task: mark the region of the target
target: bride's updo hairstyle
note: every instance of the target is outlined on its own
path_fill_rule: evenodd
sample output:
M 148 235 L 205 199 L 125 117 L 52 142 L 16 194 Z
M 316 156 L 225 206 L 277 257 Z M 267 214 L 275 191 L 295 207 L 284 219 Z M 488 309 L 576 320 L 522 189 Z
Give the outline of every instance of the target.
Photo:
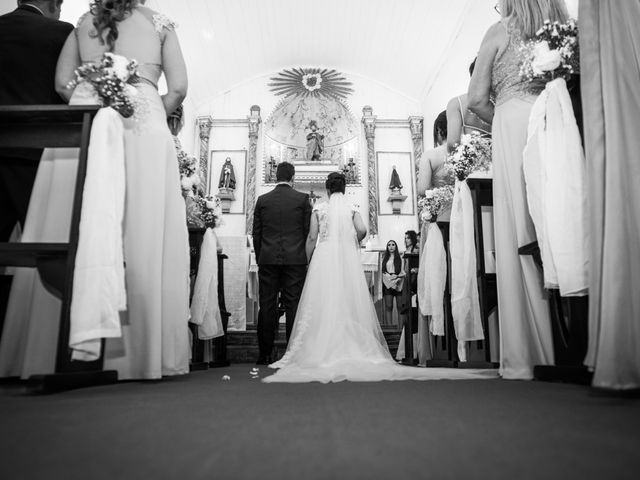
M 337 193 L 345 193 L 346 182 L 345 176 L 341 173 L 337 172 L 333 172 L 329 174 L 325 184 L 326 189 L 328 190 L 330 194 Z
M 118 36 L 118 32 L 117 23 L 125 19 L 138 4 L 140 0 L 93 0 L 90 5 L 90 11 L 93 16 L 93 24 L 96 30 L 91 36 L 99 38 L 101 44 L 108 46 L 108 51 L 112 52 Z M 108 31 L 105 39 L 104 35 L 104 31 Z

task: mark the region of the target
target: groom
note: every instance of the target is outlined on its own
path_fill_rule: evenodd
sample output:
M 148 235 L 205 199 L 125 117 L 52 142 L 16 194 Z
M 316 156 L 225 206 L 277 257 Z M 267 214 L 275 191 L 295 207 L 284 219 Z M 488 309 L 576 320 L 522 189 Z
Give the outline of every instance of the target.
M 259 197 L 255 207 L 253 225 L 253 241 L 256 259 L 259 269 L 259 311 L 257 331 L 258 335 L 259 353 L 257 364 L 264 365 L 272 363 L 271 354 L 273 347 L 275 330 L 278 324 L 278 295 L 280 291 L 286 314 L 286 337 L 288 342 L 293 327 L 295 315 L 306 276 L 307 262 L 305 245 L 310 223 L 311 207 L 308 195 L 292 189 L 295 169 L 292 163 L 281 162 L 277 167 L 276 174 L 277 186 L 270 192 Z

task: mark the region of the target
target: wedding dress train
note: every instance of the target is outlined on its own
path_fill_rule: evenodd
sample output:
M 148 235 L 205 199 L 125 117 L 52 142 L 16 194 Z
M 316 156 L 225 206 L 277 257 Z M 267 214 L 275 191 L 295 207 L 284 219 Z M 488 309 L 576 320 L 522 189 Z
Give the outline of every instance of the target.
M 298 383 L 316 381 L 324 383 L 347 380 L 354 381 L 468 379 L 494 378 L 498 375 L 492 370 L 459 370 L 455 369 L 406 367 L 396 363 L 391 356 L 368 291 L 364 274 L 359 260 L 355 229 L 352 222 L 353 210 L 342 193 L 333 193 L 328 203 L 317 205 L 314 210 L 319 220 L 319 240 L 310 264 L 288 348 L 281 360 L 269 366 L 280 370 L 262 380 L 267 383 L 276 382 Z

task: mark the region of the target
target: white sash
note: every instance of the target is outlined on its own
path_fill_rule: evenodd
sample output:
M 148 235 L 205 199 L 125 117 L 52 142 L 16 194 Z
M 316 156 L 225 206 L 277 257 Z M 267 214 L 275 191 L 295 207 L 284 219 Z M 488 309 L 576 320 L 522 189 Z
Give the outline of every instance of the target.
M 565 80 L 557 79 L 548 83 L 534 104 L 529 121 L 528 140 L 523 156 L 523 169 L 525 178 L 528 203 L 534 225 L 543 263 L 545 288 L 559 288 L 562 296 L 579 296 L 587 294 L 588 284 L 588 241 L 585 161 L 578 130 Z
M 417 280 L 418 284 L 417 289 L 419 307 L 422 315 L 431 315 L 430 330 L 434 335 L 444 336 L 444 292 L 446 284 L 446 275 L 447 271 L 445 250 L 442 235 L 437 225 L 434 221 L 428 227 L 426 239 L 420 261 Z
M 484 337 L 482 327 L 477 284 L 476 257 L 474 230 L 473 205 L 470 191 L 466 181 L 456 181 L 450 221 L 451 289 L 452 313 L 457 341 L 482 340 Z
M 71 309 L 71 317 L 69 345 L 72 350 L 72 360 L 92 361 L 99 358 L 101 349 L 101 338 L 121 337 L 119 311 L 126 311 L 126 297 L 124 268 L 122 223 L 124 214 L 125 184 L 124 128 L 120 115 L 112 108 L 101 108 L 95 116 L 91 131 L 80 223 L 80 233 L 75 265 Z
M 191 306 L 191 317 L 190 322 L 198 325 L 198 339 L 205 340 L 216 338 L 224 335 L 224 333 L 218 299 L 218 270 L 217 247 L 217 239 L 213 229 L 207 227 L 200 251 L 200 258 Z

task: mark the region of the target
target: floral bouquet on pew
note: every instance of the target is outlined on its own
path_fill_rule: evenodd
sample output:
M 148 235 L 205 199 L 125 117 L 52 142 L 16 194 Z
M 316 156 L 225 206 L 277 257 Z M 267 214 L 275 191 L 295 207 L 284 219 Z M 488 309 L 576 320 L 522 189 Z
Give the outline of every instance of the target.
M 184 197 L 191 197 L 197 194 L 200 183 L 200 174 L 198 161 L 196 157 L 188 154 L 185 151 L 180 149 L 177 154 L 182 192 Z
M 195 203 L 199 212 L 199 223 L 206 228 L 216 228 L 222 224 L 222 212 L 220 199 L 216 196 L 209 195 L 205 197 L 199 195 L 195 197 Z
M 530 81 L 540 80 L 546 83 L 557 78 L 564 78 L 568 80 L 570 76 L 579 73 L 579 56 L 578 27 L 575 20 L 569 19 L 567 23 L 551 22 L 547 20 L 541 29 L 537 31 L 535 37 L 522 45 L 521 50 L 523 60 L 520 70 L 520 75 Z
M 103 56 L 100 62 L 90 63 L 83 65 L 76 69 L 74 79 L 68 84 L 68 88 L 72 89 L 83 82 L 90 84 L 94 89 L 102 106 L 112 108 L 125 118 L 133 116 L 138 105 L 138 92 L 134 85 L 140 81 L 137 72 L 137 62 L 122 56 L 107 52 Z
M 426 190 L 425 196 L 419 199 L 418 204 L 421 220 L 425 222 L 435 222 L 439 214 L 440 214 L 450 207 L 453 199 L 454 189 L 454 185 L 447 185 L 442 187 Z
M 462 135 L 461 142 L 451 154 L 447 157 L 446 163 L 455 175 L 458 180 L 463 181 L 472 173 L 478 171 L 488 171 L 491 165 L 491 139 L 475 131 L 470 134 L 466 134 Z

